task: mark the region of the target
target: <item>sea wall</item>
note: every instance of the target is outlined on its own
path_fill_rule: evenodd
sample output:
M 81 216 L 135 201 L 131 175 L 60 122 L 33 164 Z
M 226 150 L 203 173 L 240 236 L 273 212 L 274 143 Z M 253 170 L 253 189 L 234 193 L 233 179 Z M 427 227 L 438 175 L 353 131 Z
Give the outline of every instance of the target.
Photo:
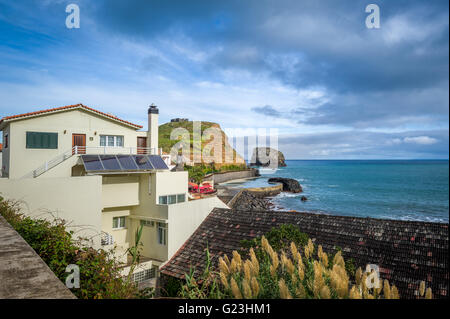
M 256 169 L 247 169 L 249 170 L 235 171 L 223 172 L 205 175 L 204 180 L 213 180 L 214 184 L 223 183 L 232 180 L 247 178 L 255 177 L 259 176 L 259 171 Z

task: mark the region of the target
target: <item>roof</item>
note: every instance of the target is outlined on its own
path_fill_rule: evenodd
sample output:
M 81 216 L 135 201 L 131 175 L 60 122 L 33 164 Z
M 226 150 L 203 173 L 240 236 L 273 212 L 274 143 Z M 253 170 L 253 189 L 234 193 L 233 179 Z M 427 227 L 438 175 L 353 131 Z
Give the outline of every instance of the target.
M 448 297 L 448 224 L 388 220 L 281 211 L 240 211 L 215 208 L 192 235 L 166 264 L 161 269 L 161 274 L 182 279 L 194 266 L 196 276 L 203 271 L 206 258 L 205 250 L 207 246 L 211 255 L 212 266 L 217 267 L 218 257 L 226 254 L 230 256 L 233 250 L 241 250 L 241 240 L 262 236 L 272 228 L 284 224 L 297 225 L 301 231 L 307 234 L 328 253 L 334 253 L 337 247 L 342 248 L 344 258 L 353 258 L 356 264 L 364 269 L 367 264 L 377 264 L 380 268 L 380 277 L 387 279 L 398 287 L 401 298 L 414 298 L 421 280 L 425 280 L 428 287 L 432 288 L 434 297 Z
M 0 128 L 3 123 L 30 118 L 31 117 L 46 115 L 50 113 L 53 113 L 65 111 L 77 109 L 81 109 L 104 117 L 108 119 L 113 120 L 132 127 L 136 129 L 141 129 L 142 127 L 141 125 L 135 124 L 119 118 L 113 115 L 102 112 L 79 103 L 79 104 L 70 105 L 38 111 L 15 115 L 3 117 L 0 121 Z

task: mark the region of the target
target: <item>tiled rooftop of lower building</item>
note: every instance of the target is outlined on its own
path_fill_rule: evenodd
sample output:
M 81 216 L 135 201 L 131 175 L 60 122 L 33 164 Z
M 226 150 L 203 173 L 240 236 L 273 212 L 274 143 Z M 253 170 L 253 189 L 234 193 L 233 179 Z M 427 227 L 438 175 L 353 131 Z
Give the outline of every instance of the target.
M 213 267 L 217 265 L 218 257 L 226 254 L 230 256 L 233 250 L 241 250 L 241 240 L 262 236 L 272 228 L 284 224 L 294 224 L 317 244 L 321 244 L 325 252 L 334 253 L 339 246 L 342 250 L 344 258 L 353 258 L 358 266 L 364 267 L 368 264 L 379 265 L 381 277 L 397 285 L 402 298 L 415 298 L 421 280 L 425 280 L 427 287 L 431 287 L 436 298 L 447 298 L 449 274 L 448 265 L 448 224 L 376 219 L 326 215 L 307 213 L 271 211 L 241 211 L 216 208 L 204 221 L 173 257 L 162 267 L 162 274 L 182 279 L 194 266 L 197 275 L 203 271 L 206 259 L 206 247 L 211 252 Z

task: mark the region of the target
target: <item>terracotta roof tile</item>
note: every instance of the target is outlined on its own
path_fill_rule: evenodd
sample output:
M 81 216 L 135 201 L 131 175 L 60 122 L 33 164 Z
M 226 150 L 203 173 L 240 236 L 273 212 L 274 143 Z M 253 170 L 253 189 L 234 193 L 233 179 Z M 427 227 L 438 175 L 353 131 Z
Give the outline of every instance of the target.
M 72 109 L 80 108 L 96 113 L 100 115 L 123 123 L 136 128 L 142 128 L 142 125 L 135 124 L 119 118 L 110 114 L 105 113 L 89 107 L 80 103 L 78 104 L 70 105 L 54 108 L 37 111 L 21 114 L 3 117 L 0 121 L 0 124 L 6 121 L 14 120 L 43 114 L 50 113 Z
M 195 265 L 195 271 L 197 275 L 202 272 L 206 258 L 205 250 L 208 246 L 211 255 L 213 267 L 217 267 L 218 257 L 226 254 L 230 256 L 233 250 L 241 250 L 241 240 L 254 238 L 268 232 L 271 228 L 284 224 L 296 224 L 302 232 L 307 233 L 316 244 L 321 244 L 327 253 L 336 253 L 336 247 L 342 248 L 344 258 L 353 258 L 357 265 L 364 269 L 367 264 L 377 264 L 381 269 L 381 278 L 389 280 L 397 286 L 403 298 L 415 298 L 421 280 L 426 280 L 427 287 L 431 287 L 435 297 L 442 298 L 448 296 L 448 281 L 449 277 L 448 264 L 448 224 L 417 222 L 363 218 L 306 213 L 271 211 L 237 211 L 215 208 L 193 234 L 176 253 L 161 269 L 161 274 L 181 278 L 190 271 L 190 267 Z M 239 229 L 227 225 L 240 225 Z M 411 241 L 412 236 L 415 240 Z

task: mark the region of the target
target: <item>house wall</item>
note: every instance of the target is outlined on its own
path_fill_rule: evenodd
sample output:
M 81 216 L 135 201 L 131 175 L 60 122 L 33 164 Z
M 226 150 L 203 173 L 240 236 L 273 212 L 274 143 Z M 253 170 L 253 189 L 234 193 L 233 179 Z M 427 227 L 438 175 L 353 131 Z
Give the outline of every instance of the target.
M 75 237 L 84 237 L 89 238 L 93 247 L 100 247 L 101 214 L 102 204 L 101 188 L 102 182 L 100 176 L 87 176 L 83 177 L 52 178 L 44 179 L 8 179 L 4 178 L 0 179 L 0 195 L 9 200 L 18 201 L 21 208 L 21 212 L 31 217 L 52 220 L 56 217 L 64 219 L 69 223 L 67 228 L 74 231 Z
M 139 205 L 139 175 L 135 174 L 133 175 L 125 176 L 103 176 L 102 187 L 102 202 L 103 208 L 119 207 L 128 206 Z
M 186 194 L 186 199 L 187 201 L 188 185 L 188 172 L 186 171 L 174 172 L 166 171 L 164 172 L 158 172 L 154 175 L 155 179 L 155 183 L 151 185 L 156 185 L 155 192 L 155 199 L 156 203 L 159 199 L 159 196 L 167 195 L 180 194 Z
M 143 226 L 142 241 L 144 245 L 142 252 L 143 256 L 162 261 L 168 260 L 181 246 L 189 237 L 212 210 L 215 207 L 228 208 L 225 204 L 216 197 L 210 197 L 192 201 L 188 201 L 187 194 L 187 188 L 188 172 L 157 172 L 150 174 L 140 174 L 139 201 L 139 206 L 132 206 L 130 219 L 133 218 L 131 224 L 133 237 L 140 224 L 140 219 L 155 220 L 154 226 Z M 159 196 L 186 193 L 186 202 L 168 205 L 161 205 L 157 204 Z M 162 245 L 157 242 L 157 221 L 165 222 L 168 224 L 167 239 L 167 245 Z
M 169 205 L 169 216 L 168 223 L 169 227 L 168 234 L 168 258 L 171 258 L 176 252 L 193 233 L 215 207 L 220 208 L 228 208 L 228 206 L 215 196 L 201 199 L 195 200 L 173 205 Z
M 113 229 L 113 218 L 116 217 L 126 216 L 127 217 L 130 216 L 131 207 L 119 207 L 115 208 L 109 208 L 103 209 L 101 216 L 101 230 L 113 236 L 115 244 L 101 247 L 106 250 L 114 249 L 114 253 L 120 262 L 126 263 L 127 259 L 126 252 L 130 245 L 132 238 L 131 234 L 133 229 L 131 222 L 133 222 L 128 218 L 126 218 L 125 228 L 121 229 Z
M 143 228 L 141 240 L 143 244 L 142 253 L 143 256 L 154 259 L 160 261 L 166 261 L 168 258 L 168 246 L 159 244 L 157 240 L 158 239 L 157 234 L 157 226 L 156 221 L 153 227 L 145 226 Z M 140 221 L 138 219 L 134 219 L 133 223 L 134 228 L 133 235 L 140 225 Z
M 9 173 L 9 178 L 20 178 L 50 160 L 72 148 L 72 134 L 86 134 L 86 147 L 100 147 L 100 135 L 120 135 L 124 136 L 124 147 L 137 147 L 137 136 L 146 136 L 146 132 L 138 132 L 132 128 L 104 118 L 80 109 L 76 109 L 46 115 L 12 122 L 5 128 L 9 130 L 10 153 L 10 158 L 14 158 L 14 161 L 9 163 L 7 161 L 3 163 Z M 26 131 L 58 133 L 58 149 L 26 149 Z
M 82 163 L 81 157 L 80 159 L 78 155 L 75 155 L 47 171 L 37 177 L 40 178 L 48 178 L 67 177 L 72 176 L 72 170 L 73 166 L 77 165 Z M 83 169 L 84 171 L 84 166 Z

